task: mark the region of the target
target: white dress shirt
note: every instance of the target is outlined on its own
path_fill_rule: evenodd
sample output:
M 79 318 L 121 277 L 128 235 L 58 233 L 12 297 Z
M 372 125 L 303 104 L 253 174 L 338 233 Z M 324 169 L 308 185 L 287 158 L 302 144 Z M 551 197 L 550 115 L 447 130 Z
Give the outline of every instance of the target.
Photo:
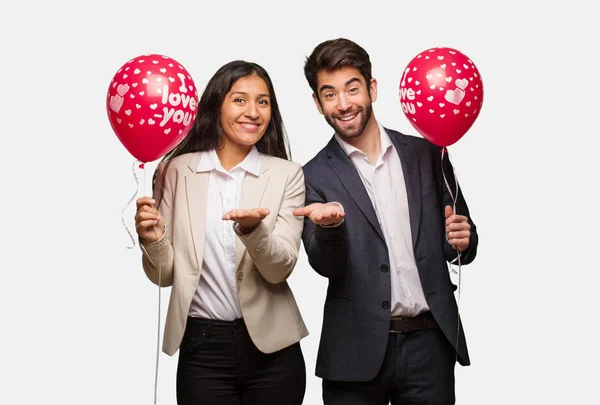
M 215 150 L 203 151 L 196 172 L 209 172 L 208 189 L 207 193 L 206 234 L 201 277 L 191 304 L 189 316 L 209 319 L 232 320 L 242 317 L 237 291 L 235 262 L 236 254 L 236 236 L 231 222 L 222 219 L 223 214 L 231 210 L 239 208 L 244 178 L 247 174 L 257 176 L 260 172 L 260 155 L 254 146 L 243 161 L 228 172 L 222 166 Z
M 407 193 L 400 158 L 389 136 L 382 125 L 378 123 L 380 135 L 381 151 L 376 163 L 372 164 L 368 159 L 365 153 L 346 142 L 336 133 L 335 137 L 355 166 L 370 198 L 374 208 L 387 245 L 389 254 L 391 285 L 391 316 L 414 316 L 429 309 L 426 302 L 415 261 L 412 243 Z

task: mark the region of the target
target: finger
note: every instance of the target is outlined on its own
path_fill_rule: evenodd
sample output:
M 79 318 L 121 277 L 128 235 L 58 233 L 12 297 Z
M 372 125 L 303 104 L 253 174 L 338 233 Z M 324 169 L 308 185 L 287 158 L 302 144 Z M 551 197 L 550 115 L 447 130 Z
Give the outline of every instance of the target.
M 345 215 L 345 213 L 340 211 L 336 213 L 336 218 L 338 221 L 342 219 Z
M 447 225 L 446 230 L 448 232 L 461 231 L 466 230 L 470 230 L 471 226 L 468 222 L 454 222 L 456 223 L 451 223 Z
M 141 211 L 137 213 L 136 218 L 135 218 L 137 222 L 140 222 L 146 220 L 154 220 L 158 221 L 159 217 L 158 213 L 154 212 L 151 212 Z
M 159 221 L 155 220 L 143 220 L 145 221 L 140 221 L 136 227 L 136 230 L 140 229 L 143 230 L 148 230 L 152 227 L 157 225 Z
M 453 223 L 464 222 L 468 222 L 468 217 L 461 215 L 454 214 L 452 215 L 446 219 L 446 223 Z
M 258 209 L 258 211 L 262 218 L 264 218 L 270 214 L 270 210 L 267 208 L 260 208 L 262 209 Z
M 236 214 L 237 210 L 231 210 L 224 214 L 222 217 L 223 220 L 234 220 L 238 217 L 236 217 L 237 213 Z
M 445 208 L 445 218 L 448 219 L 453 214 L 453 210 L 451 206 L 450 205 L 446 205 Z
M 155 200 L 154 199 L 150 197 L 144 196 L 145 197 L 141 197 L 136 200 L 136 209 L 138 210 L 143 206 L 145 205 L 150 206 L 154 206 L 155 202 Z
M 448 239 L 468 239 L 470 236 L 470 232 L 468 231 L 460 231 L 456 232 L 449 232 L 447 235 Z
M 455 249 L 462 250 L 460 251 L 467 249 L 469 245 L 469 240 L 461 239 L 453 239 L 451 243 L 451 246 Z
M 298 216 L 309 216 L 310 214 L 310 210 L 307 208 L 309 207 L 302 207 L 293 210 L 293 215 Z

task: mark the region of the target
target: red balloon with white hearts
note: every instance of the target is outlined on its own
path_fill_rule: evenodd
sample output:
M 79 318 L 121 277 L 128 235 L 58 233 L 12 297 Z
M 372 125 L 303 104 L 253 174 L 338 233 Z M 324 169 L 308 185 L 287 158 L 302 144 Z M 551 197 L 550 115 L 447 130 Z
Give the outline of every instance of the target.
M 189 132 L 195 119 L 198 100 L 197 88 L 192 78 L 185 68 L 175 60 L 167 56 L 155 54 L 148 54 L 133 58 L 124 64 L 116 73 L 110 83 L 106 100 L 107 114 L 113 130 L 126 149 L 137 159 L 144 163 L 153 161 L 163 156 L 176 146 Z
M 399 89 L 399 93 L 402 110 L 414 128 L 425 138 L 436 145 L 444 147 L 454 144 L 469 130 L 479 115 L 483 101 L 483 85 L 479 71 L 471 59 L 456 49 L 444 47 L 426 49 L 412 59 L 402 73 Z

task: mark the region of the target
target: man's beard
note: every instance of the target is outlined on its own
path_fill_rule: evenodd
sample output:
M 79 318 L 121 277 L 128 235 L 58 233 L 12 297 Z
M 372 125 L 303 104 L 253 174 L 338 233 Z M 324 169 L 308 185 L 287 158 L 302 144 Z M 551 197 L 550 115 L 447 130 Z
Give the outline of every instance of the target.
M 340 137 L 344 139 L 348 139 L 355 138 L 361 136 L 365 129 L 372 114 L 372 105 L 368 103 L 365 107 L 359 106 L 352 110 L 348 112 L 344 112 L 343 115 L 358 113 L 361 118 L 357 125 L 354 127 L 345 129 L 338 125 L 338 121 L 335 117 L 343 114 L 339 114 L 328 116 L 326 114 L 325 118 L 328 123 L 336 132 Z

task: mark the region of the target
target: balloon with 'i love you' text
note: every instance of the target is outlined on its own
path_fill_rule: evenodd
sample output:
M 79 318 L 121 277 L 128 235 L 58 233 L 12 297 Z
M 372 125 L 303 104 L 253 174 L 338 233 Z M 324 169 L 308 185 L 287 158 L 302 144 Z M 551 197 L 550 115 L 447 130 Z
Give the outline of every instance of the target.
M 198 93 L 192 77 L 183 66 L 170 57 L 156 54 L 147 54 L 131 59 L 120 68 L 111 80 L 107 94 L 106 105 L 109 120 L 113 130 L 126 149 L 138 160 L 145 163 L 156 160 L 165 155 L 176 146 L 189 132 L 195 119 L 198 100 Z
M 465 55 L 456 49 L 443 47 L 426 49 L 413 58 L 402 73 L 399 89 L 400 100 L 402 109 L 412 126 L 425 138 L 436 145 L 444 147 L 454 144 L 469 130 L 479 114 L 483 101 L 483 85 L 480 73 L 474 63 Z

